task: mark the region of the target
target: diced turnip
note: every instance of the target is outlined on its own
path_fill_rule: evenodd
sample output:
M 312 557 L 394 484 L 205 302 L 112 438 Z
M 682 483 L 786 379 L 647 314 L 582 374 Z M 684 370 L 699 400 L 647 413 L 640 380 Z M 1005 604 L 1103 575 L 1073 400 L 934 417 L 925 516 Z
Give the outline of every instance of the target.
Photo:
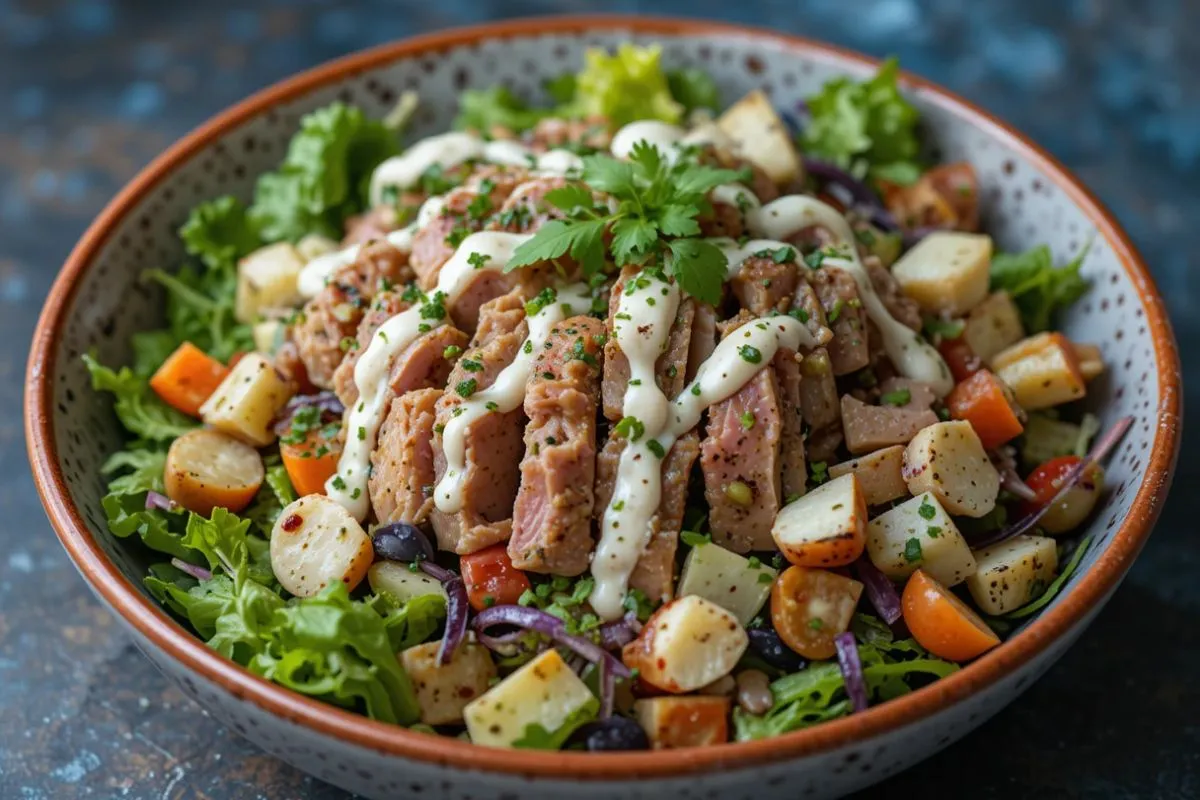
M 654 749 L 670 749 L 684 747 L 694 747 L 718 744 L 728 741 L 728 718 L 731 702 L 729 698 L 710 696 L 687 696 L 683 697 L 659 697 L 639 700 L 634 703 L 634 711 L 637 719 L 645 731 Z
M 1020 535 L 993 546 L 976 551 L 977 571 L 967 581 L 968 590 L 978 607 L 987 614 L 1000 615 L 1014 610 L 1039 597 L 1055 576 L 1058 566 L 1057 547 L 1054 539 L 1038 536 Z
M 713 602 L 732 613 L 742 625 L 748 624 L 759 612 L 767 600 L 776 570 L 757 561 L 753 562 L 712 542 L 692 548 L 684 562 L 677 590 L 680 596 L 695 595 Z
M 530 727 L 535 726 L 552 735 L 559 732 L 572 721 L 586 716 L 598 707 L 598 702 L 587 686 L 562 659 L 557 650 L 549 649 L 521 667 L 488 691 L 468 704 L 463 710 L 463 717 L 472 742 L 479 745 L 499 747 L 513 747 L 526 736 Z
M 910 494 L 902 473 L 903 461 L 905 448 L 901 444 L 881 449 L 829 467 L 829 475 L 835 479 L 851 472 L 857 477 L 867 505 L 871 506 L 885 503 Z
M 763 170 L 774 183 L 781 185 L 802 179 L 803 173 L 802 163 L 789 130 L 776 112 L 770 101 L 761 90 L 755 90 L 745 96 L 726 111 L 717 119 L 717 126 L 734 142 L 734 154 L 754 164 Z
M 672 693 L 682 693 L 694 691 L 730 673 L 748 646 L 748 636 L 736 616 L 717 604 L 696 595 L 688 595 L 669 602 L 658 609 L 646 624 L 638 638 L 624 647 L 623 660 L 629 667 L 638 669 L 643 680 L 661 690 Z
M 268 308 L 287 308 L 298 304 L 302 299 L 297 287 L 298 276 L 305 263 L 305 259 L 291 243 L 283 242 L 261 248 L 244 257 L 239 263 L 235 307 L 235 316 L 240 322 L 253 323 L 258 319 L 261 310 Z
M 866 500 L 856 475 L 851 471 L 820 486 L 784 507 L 779 513 L 772 528 L 772 536 L 783 555 L 793 564 L 811 567 L 828 567 L 849 564 L 858 558 L 862 553 L 867 522 Z
M 923 311 L 961 316 L 983 301 L 988 292 L 990 263 L 992 254 L 992 240 L 988 235 L 946 231 L 940 231 L 928 235 L 898 260 L 892 267 L 892 274 L 904 293 L 916 301 Z
M 283 508 L 274 526 L 270 543 L 270 554 L 272 569 L 281 586 L 291 594 L 302 597 L 315 595 L 332 583 L 341 581 L 352 591 L 366 576 L 373 558 L 373 547 L 370 539 L 360 525 L 342 505 L 323 495 L 307 495 Z
M 992 357 L 1004 349 L 1021 340 L 1025 334 L 1019 311 L 1006 291 L 999 291 L 991 294 L 967 315 L 962 335 L 972 352 L 986 363 L 990 363 Z
M 261 354 L 251 353 L 242 357 L 200 409 L 202 420 L 214 428 L 254 446 L 266 446 L 275 440 L 276 435 L 270 426 L 277 414 L 292 396 L 294 389 Z
M 869 525 L 866 549 L 871 562 L 888 577 L 898 581 L 906 578 L 920 567 L 944 586 L 954 586 L 971 576 L 976 571 L 976 564 L 969 547 L 953 521 L 932 493 L 926 492 L 903 503 L 875 518 Z
M 930 491 L 950 514 L 981 517 L 994 509 L 999 490 L 999 474 L 988 458 L 977 433 L 968 421 L 956 420 L 929 425 L 915 436 L 905 450 L 903 473 L 910 492 L 915 495 Z
M 465 642 L 456 650 L 449 664 L 441 665 L 437 658 L 441 643 L 434 641 L 412 647 L 399 654 L 401 664 L 412 680 L 420 709 L 420 722 L 431 725 L 460 724 L 463 719 L 463 710 L 471 701 L 487 692 L 490 682 L 496 675 L 496 666 L 488 650 L 482 645 L 472 642 Z
M 1023 340 L 999 353 L 992 359 L 993 371 L 1011 387 L 1018 402 L 1026 411 L 1039 410 L 1079 399 L 1086 394 L 1085 381 L 1072 344 L 1060 333 L 1041 333 Z

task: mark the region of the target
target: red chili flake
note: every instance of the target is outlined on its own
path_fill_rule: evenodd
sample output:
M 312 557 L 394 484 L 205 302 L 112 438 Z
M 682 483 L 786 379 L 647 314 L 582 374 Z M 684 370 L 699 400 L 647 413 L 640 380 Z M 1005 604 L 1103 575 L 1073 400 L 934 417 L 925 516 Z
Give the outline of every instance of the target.
M 282 522 L 281 525 L 282 529 L 286 532 L 293 532 L 299 528 L 303 523 L 303 518 L 299 515 L 293 513 Z

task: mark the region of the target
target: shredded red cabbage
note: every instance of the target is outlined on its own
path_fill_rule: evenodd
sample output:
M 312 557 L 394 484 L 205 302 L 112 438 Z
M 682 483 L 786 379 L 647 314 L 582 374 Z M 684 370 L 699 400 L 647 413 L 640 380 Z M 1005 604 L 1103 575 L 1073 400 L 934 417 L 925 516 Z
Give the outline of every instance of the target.
M 482 642 L 488 628 L 498 625 L 509 625 L 539 633 L 594 663 L 608 662 L 616 676 L 629 678 L 632 674 L 626 666 L 599 645 L 584 637 L 568 633 L 562 620 L 548 613 L 535 608 L 516 605 L 499 605 L 483 610 L 477 614 L 472 626 Z
M 451 571 L 428 560 L 419 561 L 420 569 L 441 582 L 446 593 L 446 611 L 447 615 L 444 634 L 436 659 L 440 665 L 448 664 L 465 638 L 468 621 L 468 599 L 463 580 Z
M 855 563 L 855 571 L 859 579 L 864 585 L 868 598 L 881 618 L 889 625 L 893 624 L 900 618 L 902 613 L 900 597 L 890 579 L 883 575 L 865 555 Z
M 837 651 L 839 667 L 843 676 L 847 692 L 855 712 L 865 711 L 868 706 L 868 692 L 855 637 L 852 632 L 845 632 L 835 636 L 835 644 Z
M 212 576 L 212 572 L 204 568 L 173 557 L 170 562 L 175 567 L 185 573 L 201 581 L 211 580 Z
M 1121 439 L 1135 421 L 1132 416 L 1120 418 L 1095 444 L 1090 452 L 1063 479 L 1055 495 L 1046 503 L 1013 524 L 969 542 L 972 549 L 992 546 L 1031 530 L 1044 515 L 1090 472 L 1093 466 L 1103 460 Z
M 621 619 L 605 623 L 599 627 L 600 643 L 604 648 L 610 650 L 621 647 L 635 639 L 640 632 L 642 626 L 635 613 L 629 612 Z
M 847 205 L 859 205 L 869 208 L 882 208 L 881 200 L 875 192 L 863 181 L 853 176 L 846 170 L 832 163 L 805 157 L 804 162 L 805 170 L 811 176 L 829 185 L 840 187 L 849 195 L 851 202 Z
M 166 496 L 156 491 L 151 490 L 147 492 L 145 500 L 145 508 L 148 510 L 156 509 L 166 511 L 175 511 L 179 508 L 178 504 L 171 500 Z
M 615 675 L 608 659 L 598 663 L 600 698 L 601 702 L 598 715 L 600 719 L 607 719 L 612 716 L 615 691 Z

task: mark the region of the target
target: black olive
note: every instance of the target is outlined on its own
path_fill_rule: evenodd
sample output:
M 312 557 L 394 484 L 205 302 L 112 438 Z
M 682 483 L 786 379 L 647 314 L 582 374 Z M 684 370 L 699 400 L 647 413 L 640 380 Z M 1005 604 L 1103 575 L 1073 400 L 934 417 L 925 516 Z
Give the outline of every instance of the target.
M 805 659 L 790 649 L 774 631 L 766 628 L 748 629 L 750 648 L 764 661 L 770 665 L 787 673 L 795 672 L 804 668 L 807 663 Z
M 649 739 L 640 724 L 626 717 L 615 715 L 603 720 L 588 723 L 575 732 L 571 738 L 573 743 L 582 743 L 588 751 L 621 751 L 650 749 Z
M 419 528 L 404 522 L 395 522 L 377 528 L 373 533 L 372 538 L 374 553 L 378 559 L 403 562 L 411 562 L 419 560 L 434 559 L 434 550 L 427 536 Z

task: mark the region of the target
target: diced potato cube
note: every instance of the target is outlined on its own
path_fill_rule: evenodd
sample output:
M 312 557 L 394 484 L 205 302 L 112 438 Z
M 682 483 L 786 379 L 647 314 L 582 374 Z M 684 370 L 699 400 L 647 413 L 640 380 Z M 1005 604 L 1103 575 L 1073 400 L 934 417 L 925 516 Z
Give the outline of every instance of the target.
M 403 603 L 418 597 L 428 595 L 446 596 L 442 583 L 423 572 L 414 572 L 405 564 L 392 561 L 378 561 L 371 566 L 367 575 L 368 582 L 372 590 L 377 593 L 387 592 Z
M 904 580 L 919 567 L 946 587 L 957 585 L 976 572 L 976 562 L 965 540 L 950 517 L 931 493 L 926 492 L 901 504 L 872 520 L 867 533 L 867 553 L 872 563 L 892 580 Z
M 496 675 L 496 667 L 488 650 L 475 642 L 464 642 L 457 650 L 448 664 L 438 664 L 437 656 L 441 642 L 429 642 L 406 649 L 399 656 L 401 664 L 412 680 L 420 709 L 420 722 L 431 725 L 457 724 L 463 721 L 463 710 L 471 701 L 487 692 L 490 682 Z
M 281 511 L 272 529 L 269 548 L 272 571 L 282 587 L 291 594 L 300 597 L 314 596 L 332 584 L 342 582 L 350 592 L 366 577 L 373 557 L 372 541 L 361 526 L 342 505 L 323 495 L 307 495 L 292 502 Z
M 1094 344 L 1078 343 L 1072 342 L 1072 349 L 1084 380 L 1089 382 L 1102 374 L 1105 368 L 1100 347 Z
M 296 243 L 296 250 L 305 262 L 310 261 L 316 257 L 337 251 L 339 247 L 338 242 L 328 237 L 318 234 L 307 234 Z
M 277 346 L 281 342 L 287 326 L 282 320 L 272 319 L 257 323 L 251 328 L 256 351 L 265 355 L 273 355 Z
M 931 491 L 944 508 L 952 514 L 981 518 L 994 508 L 999 491 L 999 474 L 988 458 L 977 433 L 969 422 L 962 420 L 935 423 L 922 430 L 914 437 L 905 450 L 903 473 L 910 492 L 915 495 Z
M 1008 293 L 1003 290 L 991 294 L 967 315 L 962 335 L 972 352 L 986 363 L 990 363 L 991 358 L 1004 349 L 1021 340 L 1025 335 L 1019 312 Z
M 852 472 L 831 480 L 785 506 L 778 514 L 771 530 L 774 541 L 788 561 L 799 566 L 816 567 L 828 567 L 849 564 L 860 556 L 864 546 L 867 515 L 865 498 L 856 475 Z
M 528 727 L 535 724 L 550 734 L 558 732 L 571 720 L 598 706 L 598 702 L 587 686 L 566 664 L 556 650 L 550 649 L 524 665 L 481 696 L 470 702 L 463 710 L 463 717 L 472 742 L 481 746 L 511 747 L 526 736 Z
M 1086 394 L 1085 382 L 1071 344 L 1061 333 L 1041 333 L 1026 339 L 1002 351 L 993 358 L 993 372 L 1011 387 L 1019 404 L 1027 411 L 1039 410 L 1078 399 Z
M 778 571 L 758 561 L 753 566 L 750 560 L 715 543 L 708 543 L 692 548 L 685 560 L 679 582 L 677 592 L 680 596 L 695 595 L 715 603 L 733 614 L 743 626 L 747 624 L 759 613 L 769 596 L 772 580 Z
M 639 700 L 634 703 L 634 711 L 637 719 L 645 731 L 654 749 L 666 749 L 704 746 L 728 742 L 728 717 L 731 702 L 729 698 L 710 696 L 687 696 L 683 697 L 659 697 Z
M 993 615 L 1001 615 L 1017 609 L 1040 596 L 1055 576 L 1058 566 L 1057 547 L 1054 539 L 1040 536 L 1020 535 L 993 546 L 976 551 L 975 556 L 978 566 L 976 573 L 967 580 L 967 586 L 974 601 L 983 612 Z
M 243 258 L 238 265 L 238 277 L 235 307 L 235 316 L 240 322 L 249 323 L 256 321 L 262 309 L 276 307 L 290 307 L 298 304 L 302 299 L 297 287 L 298 276 L 305 263 L 304 259 L 292 244 L 284 242 L 261 248 Z
M 722 114 L 717 121 L 717 126 L 735 143 L 734 154 L 752 163 L 764 171 L 773 182 L 780 185 L 801 179 L 803 175 L 802 163 L 789 130 L 775 111 L 770 101 L 761 90 L 755 90 L 746 95 Z
M 834 478 L 851 473 L 856 475 L 868 506 L 878 505 L 908 495 L 909 491 L 902 472 L 905 447 L 901 444 L 877 450 L 862 456 L 831 466 L 828 471 L 830 476 Z
M 916 301 L 923 311 L 930 313 L 946 313 L 956 316 L 964 314 L 983 301 L 988 292 L 990 263 L 992 255 L 992 240 L 988 235 L 943 231 L 930 234 L 900 258 L 892 267 L 892 274 L 904 293 Z
M 256 446 L 266 446 L 276 439 L 271 423 L 293 394 L 293 387 L 279 375 L 270 362 L 257 352 L 244 356 L 201 407 L 200 414 L 205 423 L 229 435 Z
M 695 595 L 678 598 L 660 607 L 645 625 L 640 636 L 623 649 L 623 660 L 628 667 L 638 669 L 642 679 L 653 686 L 670 693 L 683 693 L 696 690 L 730 673 L 748 646 L 748 636 L 734 615 L 711 601 Z

